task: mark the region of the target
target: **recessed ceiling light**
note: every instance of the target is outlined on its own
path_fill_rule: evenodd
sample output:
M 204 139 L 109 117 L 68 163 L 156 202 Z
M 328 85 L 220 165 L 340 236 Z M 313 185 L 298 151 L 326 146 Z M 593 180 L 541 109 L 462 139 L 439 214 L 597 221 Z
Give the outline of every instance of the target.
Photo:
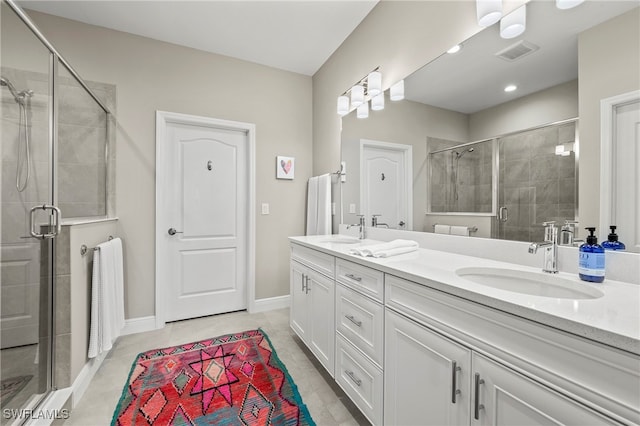
M 517 86 L 515 85 L 509 85 L 504 88 L 505 93 L 506 92 L 512 92 L 516 90 L 517 88 Z
M 462 47 L 460 44 L 459 44 L 450 48 L 447 52 L 447 53 L 452 54 L 454 54 L 460 51 Z

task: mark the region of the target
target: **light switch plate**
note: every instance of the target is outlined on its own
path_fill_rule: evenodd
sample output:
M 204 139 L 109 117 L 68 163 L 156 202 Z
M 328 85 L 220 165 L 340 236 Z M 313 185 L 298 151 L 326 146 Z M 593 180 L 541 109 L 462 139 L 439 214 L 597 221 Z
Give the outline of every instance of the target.
M 261 208 L 262 215 L 266 215 L 270 214 L 269 208 L 269 204 L 267 203 L 262 203 Z
M 356 205 L 354 203 L 350 203 L 352 204 L 349 204 L 349 213 L 351 214 L 355 214 L 356 212 Z

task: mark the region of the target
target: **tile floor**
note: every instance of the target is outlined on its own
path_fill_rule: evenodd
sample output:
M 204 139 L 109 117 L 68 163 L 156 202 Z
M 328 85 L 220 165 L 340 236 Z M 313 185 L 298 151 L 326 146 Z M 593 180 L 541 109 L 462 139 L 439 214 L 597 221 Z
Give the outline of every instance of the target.
M 63 423 L 67 425 L 98 426 L 110 424 L 113 412 L 117 404 L 132 364 L 138 353 L 151 349 L 196 341 L 229 333 L 253 329 L 260 327 L 267 333 L 279 357 L 283 362 L 297 385 L 303 400 L 307 406 L 313 419 L 319 426 L 330 425 L 368 425 L 369 423 L 306 348 L 289 327 L 289 309 L 284 309 L 254 314 L 238 312 L 166 324 L 165 329 L 121 337 L 101 366 L 83 397 L 71 413 L 70 417 Z

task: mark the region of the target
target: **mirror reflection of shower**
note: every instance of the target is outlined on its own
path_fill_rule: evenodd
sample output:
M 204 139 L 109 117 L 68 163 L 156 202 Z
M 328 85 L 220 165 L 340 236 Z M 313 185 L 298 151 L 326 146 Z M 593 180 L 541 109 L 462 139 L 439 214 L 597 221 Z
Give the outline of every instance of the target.
M 455 161 L 455 165 L 452 164 L 452 168 L 453 174 L 452 172 L 453 188 L 453 200 L 457 203 L 459 196 L 458 192 L 459 184 L 459 160 L 467 153 L 473 152 L 476 148 L 471 147 L 461 152 L 456 151 L 452 151 L 452 162 Z
M 29 124 L 28 109 L 30 105 L 30 100 L 33 95 L 33 91 L 28 89 L 18 91 L 11 82 L 10 80 L 4 77 L 0 77 L 0 86 L 5 87 L 9 90 L 18 106 L 20 111 L 19 118 L 18 147 L 18 159 L 16 173 L 16 188 L 18 192 L 23 192 L 27 187 L 31 173 L 31 153 L 29 137 Z

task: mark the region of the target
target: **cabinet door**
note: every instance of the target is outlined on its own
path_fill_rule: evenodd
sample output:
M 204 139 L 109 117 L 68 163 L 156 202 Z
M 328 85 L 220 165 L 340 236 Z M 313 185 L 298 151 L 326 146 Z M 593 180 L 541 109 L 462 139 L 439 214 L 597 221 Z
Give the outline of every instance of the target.
M 473 416 L 472 425 L 502 425 L 506 426 L 521 425 L 618 425 L 618 423 L 535 381 L 493 361 L 481 355 L 474 353 L 472 362 L 474 374 L 473 380 L 474 396 L 472 403 Z
M 308 328 L 309 314 L 308 310 L 307 281 L 308 268 L 305 267 L 294 261 L 290 261 L 290 292 L 291 296 L 290 313 L 290 326 L 306 344 L 308 340 Z
M 384 411 L 384 423 L 390 425 L 463 425 L 470 423 L 470 379 L 471 351 L 432 331 L 387 309 L 385 315 Z
M 335 342 L 335 282 L 321 274 L 312 271 L 308 271 L 308 310 L 309 320 L 307 328 L 308 330 L 308 344 L 311 350 L 325 367 L 332 377 L 334 376 Z

